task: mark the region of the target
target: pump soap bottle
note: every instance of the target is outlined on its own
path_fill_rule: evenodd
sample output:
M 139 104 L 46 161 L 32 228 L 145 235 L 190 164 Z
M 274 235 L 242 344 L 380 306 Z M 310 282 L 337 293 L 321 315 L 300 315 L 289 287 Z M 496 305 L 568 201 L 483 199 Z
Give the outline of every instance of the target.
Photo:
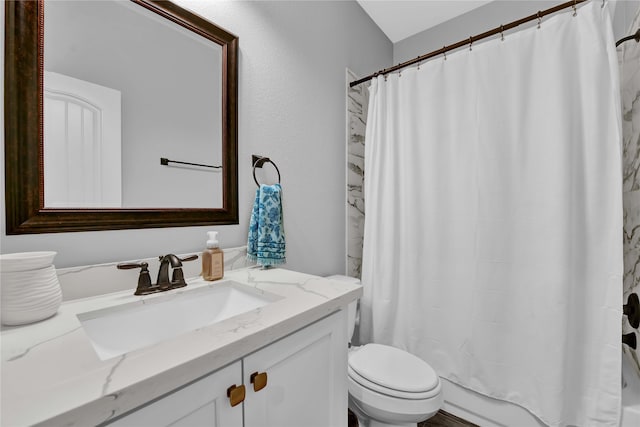
M 224 260 L 223 251 L 219 248 L 219 244 L 217 237 L 218 232 L 214 231 L 211 231 L 207 233 L 208 238 L 205 249 L 202 254 L 202 276 L 205 280 L 210 281 L 221 279 L 224 274 Z

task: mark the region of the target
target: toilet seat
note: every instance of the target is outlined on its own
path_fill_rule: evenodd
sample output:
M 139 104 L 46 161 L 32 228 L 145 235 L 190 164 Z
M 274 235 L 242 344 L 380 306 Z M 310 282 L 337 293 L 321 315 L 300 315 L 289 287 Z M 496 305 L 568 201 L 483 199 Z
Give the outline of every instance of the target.
M 348 374 L 349 406 L 359 418 L 377 426 L 405 426 L 409 427 L 414 426 L 419 422 L 431 417 L 441 408 L 443 401 L 441 383 L 439 381 L 430 398 L 422 399 L 414 399 L 395 397 L 368 388 L 355 381 L 353 377 Z
M 423 360 L 398 348 L 380 344 L 367 344 L 349 353 L 348 371 L 353 380 L 367 388 L 394 397 L 410 399 L 423 399 L 433 396 L 434 390 L 438 388 L 440 381 L 434 370 Z
M 348 378 L 364 388 L 387 396 L 400 399 L 415 400 L 421 400 L 433 398 L 435 396 L 440 392 L 440 388 L 436 386 L 431 390 L 424 392 L 410 392 L 384 387 L 372 382 L 358 374 L 350 367 L 348 367 Z

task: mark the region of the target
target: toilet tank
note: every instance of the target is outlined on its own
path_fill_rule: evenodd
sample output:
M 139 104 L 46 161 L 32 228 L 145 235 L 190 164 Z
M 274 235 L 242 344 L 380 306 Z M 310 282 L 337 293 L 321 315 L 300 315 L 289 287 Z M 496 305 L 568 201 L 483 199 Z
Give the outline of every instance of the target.
M 348 331 L 348 338 L 351 342 L 355 328 L 357 315 L 357 308 L 358 300 L 355 300 L 348 305 L 347 309 Z M 360 284 L 361 283 L 360 279 L 343 275 L 333 275 L 326 278 L 335 281 L 339 281 L 356 284 Z

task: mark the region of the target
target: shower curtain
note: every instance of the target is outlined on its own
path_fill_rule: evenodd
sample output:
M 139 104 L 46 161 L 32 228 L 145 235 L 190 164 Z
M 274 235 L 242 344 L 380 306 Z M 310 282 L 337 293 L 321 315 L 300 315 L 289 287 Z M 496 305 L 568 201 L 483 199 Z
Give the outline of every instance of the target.
M 621 308 L 622 271 L 621 128 L 618 68 L 608 9 L 597 2 L 589 2 L 577 11 L 557 14 L 535 27 L 492 40 L 372 82 L 365 148 L 365 219 L 361 340 L 390 344 L 407 350 L 426 360 L 440 376 L 477 392 L 521 405 L 550 426 L 618 426 L 620 398 Z

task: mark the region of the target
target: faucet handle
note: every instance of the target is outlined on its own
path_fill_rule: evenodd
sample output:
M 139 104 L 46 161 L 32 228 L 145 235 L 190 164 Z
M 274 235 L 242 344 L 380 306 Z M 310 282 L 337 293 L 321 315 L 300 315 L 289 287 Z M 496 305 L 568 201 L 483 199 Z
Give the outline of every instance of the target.
M 140 262 L 142 263 L 120 263 L 115 266 L 119 269 L 126 269 L 143 268 L 148 267 L 148 263 L 144 262 Z
M 196 254 L 194 254 L 183 258 L 179 258 L 181 262 L 184 262 L 196 260 L 200 257 Z
M 152 288 L 152 284 L 148 268 L 148 263 L 144 262 L 139 263 L 125 263 L 117 264 L 117 269 L 129 269 L 140 268 L 140 274 L 138 280 L 138 284 L 134 295 L 141 295 L 148 294 L 150 289 Z

